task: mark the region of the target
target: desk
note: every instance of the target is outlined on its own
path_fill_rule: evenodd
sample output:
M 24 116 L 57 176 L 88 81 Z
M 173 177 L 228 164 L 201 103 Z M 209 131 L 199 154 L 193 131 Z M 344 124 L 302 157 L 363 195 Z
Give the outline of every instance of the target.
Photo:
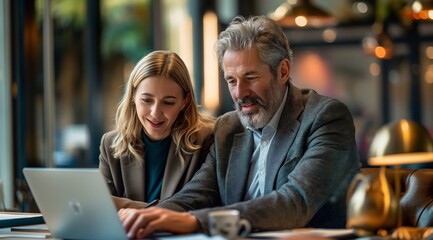
M 318 236 L 328 238 L 343 238 L 352 237 L 350 238 L 356 237 L 352 229 L 331 229 L 309 228 L 301 228 L 299 229 L 286 230 L 276 231 L 262 232 L 254 233 L 250 234 L 250 237 L 255 238 L 286 238 L 294 236 L 298 237 L 303 236 Z
M 331 238 L 331 236 L 336 236 L 322 230 L 316 230 L 312 229 L 311 231 L 301 230 L 294 230 L 292 234 L 289 234 L 289 231 L 284 231 L 279 235 L 275 232 L 263 232 L 259 234 L 254 234 L 245 238 L 240 238 L 240 240 L 249 240 L 280 239 L 291 240 L 289 239 L 304 240 L 319 240 L 342 239 L 356 239 L 357 237 L 353 235 L 343 235 L 337 234 L 342 237 L 335 238 Z M 171 235 L 173 236 L 161 235 L 152 237 L 151 239 L 172 240 L 224 240 L 220 237 L 209 237 L 208 235 L 201 233 L 195 233 L 197 234 L 179 235 Z M 34 237 L 31 238 L 27 237 L 21 237 L 18 235 L 13 236 L 15 237 L 0 237 L 0 239 L 6 239 L 10 240 L 17 239 L 42 239 L 53 240 L 57 239 L 50 236 L 44 235 L 39 231 L 34 231 Z M 0 228 L 0 236 L 3 234 L 7 235 L 7 231 L 2 233 Z M 26 231 L 27 233 L 32 234 L 32 231 Z M 20 232 L 14 232 L 17 234 L 22 233 Z M 369 240 L 373 240 L 373 238 L 368 238 Z M 11 232 L 13 235 L 14 230 Z M 363 240 L 367 240 L 364 237 Z
M 240 238 L 239 240 L 262 240 L 266 239 L 305 240 L 320 240 L 343 239 L 358 239 L 357 236 L 353 235 L 351 230 L 343 229 L 338 230 L 318 229 L 294 229 L 296 230 L 291 230 L 267 232 L 254 233 L 244 238 Z M 38 227 L 34 227 L 34 232 L 30 231 L 32 229 L 32 225 L 27 228 L 21 227 L 14 228 L 11 232 L 2 232 L 0 228 L 0 239 L 6 239 L 10 240 L 17 239 L 42 239 L 53 240 L 57 239 L 43 233 L 48 233 L 48 231 L 42 232 Z M 225 240 L 221 237 L 216 236 L 212 237 L 202 233 L 195 233 L 197 234 L 179 235 L 169 235 L 165 234 L 153 236 L 149 239 L 172 240 Z M 21 232 L 33 235 L 33 237 L 20 237 Z M 362 238 L 362 240 L 382 240 L 386 238 Z M 7 237 L 8 233 L 15 234 L 14 237 Z M 18 230 L 25 229 L 25 232 Z M 2 233 L 6 237 L 2 237 Z M 41 229 L 44 229 L 43 225 Z
M 298 240 L 305 239 L 312 239 L 316 240 L 323 239 L 342 239 L 383 240 L 388 239 L 383 237 L 375 237 L 359 238 L 353 234 L 353 231 L 349 229 L 296 229 L 292 230 L 288 230 L 267 232 L 254 233 L 243 239 L 283 239 L 287 240 L 294 239 Z M 0 221 L 2 221 L 1 215 L 12 217 L 16 224 L 15 226 L 11 226 L 0 228 L 0 239 L 18 240 L 23 239 L 27 240 L 33 238 L 25 237 L 18 237 L 21 232 L 34 235 L 34 239 L 42 239 L 55 240 L 48 233 L 48 229 L 45 224 L 29 225 L 29 223 L 43 223 L 43 219 L 41 214 L 0 212 Z M 192 240 L 215 239 L 204 234 L 189 234 L 191 235 L 173 236 L 157 236 L 152 239 L 161 239 L 168 240 L 172 239 L 181 240 Z M 9 235 L 15 234 L 16 237 L 1 237 Z M 20 221 L 15 221 L 16 218 Z

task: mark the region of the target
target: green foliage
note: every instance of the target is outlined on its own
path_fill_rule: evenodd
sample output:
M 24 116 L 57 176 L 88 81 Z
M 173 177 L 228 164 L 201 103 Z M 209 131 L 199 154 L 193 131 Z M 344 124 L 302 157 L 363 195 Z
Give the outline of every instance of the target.
M 119 54 L 129 61 L 135 62 L 143 56 L 151 47 L 151 0 L 131 0 L 127 1 L 115 0 L 101 0 L 101 50 L 103 57 L 108 58 Z M 56 27 L 63 34 L 54 36 L 60 44 L 66 45 L 78 40 L 74 38 L 77 32 L 84 32 L 86 17 L 86 0 L 56 0 L 51 2 L 52 17 Z M 42 23 L 44 7 L 44 0 L 37 0 L 36 3 L 38 22 Z
M 151 36 L 151 31 L 150 0 L 136 0 L 134 1 L 121 1 L 117 4 L 112 1 L 106 1 L 103 11 L 103 20 L 104 29 L 102 35 L 102 52 L 103 56 L 108 57 L 114 54 L 121 53 L 128 61 L 135 62 L 139 60 L 150 48 Z

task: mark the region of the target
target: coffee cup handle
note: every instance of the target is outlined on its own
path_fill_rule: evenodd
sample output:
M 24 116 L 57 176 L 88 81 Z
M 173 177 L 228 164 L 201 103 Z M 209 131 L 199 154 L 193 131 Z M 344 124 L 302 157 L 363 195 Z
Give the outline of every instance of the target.
M 239 236 L 243 237 L 247 236 L 250 232 L 251 230 L 251 226 L 248 220 L 244 219 L 241 219 L 240 222 L 240 229 L 242 230 L 239 234 Z

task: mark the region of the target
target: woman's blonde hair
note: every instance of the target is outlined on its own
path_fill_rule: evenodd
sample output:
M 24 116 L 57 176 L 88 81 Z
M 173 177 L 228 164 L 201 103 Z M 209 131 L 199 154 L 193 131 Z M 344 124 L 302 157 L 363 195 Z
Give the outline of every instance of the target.
M 179 114 L 175 122 L 171 133 L 172 139 L 176 146 L 176 155 L 178 155 L 183 163 L 183 158 L 181 152 L 188 153 L 192 153 L 202 147 L 195 143 L 196 135 L 201 128 L 209 124 L 213 124 L 213 118 L 205 116 L 199 113 L 197 108 L 190 76 L 187 68 L 182 59 L 176 53 L 169 51 L 153 51 L 141 59 L 133 69 L 125 86 L 125 90 L 116 112 L 116 127 L 118 134 L 111 145 L 114 150 L 114 157 L 118 158 L 132 154 L 136 159 L 143 160 L 143 156 L 144 144 L 141 138 L 143 127 L 137 115 L 133 100 L 136 89 L 140 82 L 151 76 L 162 76 L 173 80 L 180 86 L 183 92 L 183 96 L 187 99 L 187 104 Z

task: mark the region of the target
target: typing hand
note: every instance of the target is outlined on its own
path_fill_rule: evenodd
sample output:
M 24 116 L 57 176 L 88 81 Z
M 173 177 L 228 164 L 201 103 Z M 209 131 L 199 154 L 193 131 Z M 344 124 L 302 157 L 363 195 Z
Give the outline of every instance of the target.
M 156 231 L 166 231 L 178 234 L 183 234 L 196 232 L 199 228 L 199 224 L 196 218 L 192 215 L 188 213 L 181 213 L 157 207 L 149 207 L 151 208 L 139 209 L 120 209 L 118 212 L 119 217 L 127 233 L 128 238 L 132 239 L 137 238 L 144 238 L 150 235 Z

